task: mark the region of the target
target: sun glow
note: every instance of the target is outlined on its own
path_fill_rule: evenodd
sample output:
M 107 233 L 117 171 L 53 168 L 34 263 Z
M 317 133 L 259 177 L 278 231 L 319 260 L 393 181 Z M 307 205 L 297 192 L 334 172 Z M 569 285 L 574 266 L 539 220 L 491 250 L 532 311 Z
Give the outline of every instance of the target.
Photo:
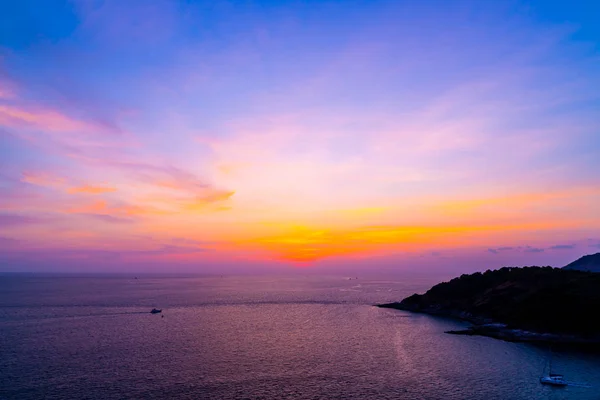
M 184 265 L 186 270 L 246 265 L 318 265 L 386 256 L 393 260 L 433 257 L 450 253 L 499 266 L 525 260 L 543 263 L 600 245 L 599 116 L 595 88 L 600 86 L 596 57 L 580 47 L 562 27 L 490 3 L 472 4 L 473 13 L 455 13 L 448 3 L 426 13 L 419 4 L 374 1 L 358 5 L 267 5 L 263 11 L 292 18 L 264 18 L 240 3 L 232 13 L 169 2 L 149 4 L 99 4 L 52 10 L 56 27 L 67 14 L 78 22 L 65 31 L 52 29 L 1 44 L 0 83 L 0 181 L 0 252 L 7 264 L 31 267 L 50 264 L 95 269 L 151 265 L 166 269 Z M 138 15 L 150 15 L 148 24 L 138 24 Z M 195 23 L 207 20 L 201 31 Z

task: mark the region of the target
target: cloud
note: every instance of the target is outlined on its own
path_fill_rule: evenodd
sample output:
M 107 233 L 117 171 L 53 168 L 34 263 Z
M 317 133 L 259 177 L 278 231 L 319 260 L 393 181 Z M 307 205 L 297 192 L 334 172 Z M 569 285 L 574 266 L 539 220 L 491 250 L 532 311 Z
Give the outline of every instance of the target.
M 182 198 L 174 195 L 164 194 L 149 197 L 140 202 L 141 205 L 129 203 L 122 201 L 108 201 L 104 199 L 85 204 L 74 206 L 67 209 L 66 212 L 76 214 L 84 214 L 107 215 L 118 217 L 130 217 L 146 215 L 172 215 L 176 214 L 209 211 L 219 211 L 228 210 L 229 207 L 218 205 L 230 199 L 234 192 L 228 191 L 214 190 L 210 189 L 205 191 L 205 195 L 194 198 Z M 149 205 L 151 204 L 156 204 L 159 206 Z
M 186 238 L 172 238 L 171 241 L 172 243 L 179 244 L 189 245 L 200 246 L 208 244 L 215 244 L 216 242 L 205 241 L 197 240 Z
M 140 271 L 147 271 L 147 262 L 154 261 L 171 262 L 177 260 L 188 260 L 196 263 L 198 255 L 206 253 L 207 249 L 170 246 L 163 246 L 156 248 L 148 249 L 121 250 L 90 248 L 29 248 L 25 249 L 7 248 L 0 253 L 0 266 L 5 268 L 10 265 L 13 269 L 15 265 L 35 267 L 40 270 L 50 271 L 52 265 L 61 265 L 63 269 L 81 272 L 81 262 L 86 262 L 86 267 L 102 268 L 97 270 L 105 271 L 109 268 L 118 271 L 129 266 L 136 261 L 144 262 Z
M 220 189 L 191 172 L 173 165 L 154 165 L 146 162 L 130 160 L 87 158 L 82 160 L 95 167 L 110 168 L 122 174 L 127 174 L 140 183 L 160 189 L 168 189 L 172 191 L 162 190 L 160 195 L 154 196 L 152 200 L 158 201 L 170 204 L 180 204 L 183 209 L 193 210 L 202 208 L 207 204 L 225 201 L 234 195 L 235 191 Z M 181 200 L 181 194 L 186 194 L 192 198 Z
M 135 222 L 133 219 L 114 216 L 112 215 L 105 214 L 83 213 L 85 214 L 81 214 L 81 215 L 95 219 L 101 221 L 109 223 L 115 223 L 119 224 L 126 223 L 131 223 Z
M 562 250 L 573 249 L 577 246 L 574 244 L 557 244 L 559 245 L 554 245 L 548 248 L 551 250 Z
M 79 214 L 108 215 L 124 217 L 124 216 L 129 217 L 146 214 L 159 214 L 164 213 L 159 210 L 151 207 L 133 205 L 125 203 L 110 204 L 105 200 L 98 200 L 98 201 L 80 206 L 74 207 L 67 209 L 67 213 Z
M 0 235 L 0 248 L 2 248 L 12 246 L 19 242 L 17 239 L 6 237 L 1 237 Z
M 19 77 L 19 91 L 0 80 L 0 124 L 20 139 L 0 156 L 15 172 L 42 165 L 68 172 L 66 183 L 44 173 L 23 177 L 25 190 L 6 184 L 11 197 L 0 195 L 0 208 L 8 202 L 15 213 L 71 211 L 59 223 L 35 226 L 48 245 L 86 229 L 85 245 L 114 246 L 133 232 L 151 236 L 228 237 L 282 258 L 311 259 L 344 255 L 386 246 L 396 251 L 414 246 L 422 253 L 478 243 L 474 251 L 483 259 L 483 244 L 497 243 L 488 253 L 508 255 L 511 248 L 497 245 L 533 242 L 542 248 L 554 243 L 559 228 L 598 231 L 596 193 L 573 190 L 575 184 L 595 184 L 596 149 L 579 134 L 589 123 L 595 130 L 598 120 L 586 98 L 597 79 L 585 57 L 566 39 L 560 41 L 552 28 L 534 21 L 508 27 L 504 15 L 470 23 L 442 11 L 415 24 L 398 23 L 397 18 L 415 19 L 414 13 L 392 7 L 383 19 L 380 7 L 364 8 L 356 22 L 363 25 L 347 32 L 327 25 L 314 27 L 335 39 L 316 43 L 301 25 L 253 19 L 244 6 L 234 14 L 173 2 L 80 2 L 73 6 L 81 20 L 59 39 L 43 35 L 44 26 L 33 27 L 27 52 L 6 48 L 7 76 Z M 216 40 L 189 34 L 196 17 L 203 17 Z M 230 31 L 241 23 L 267 33 L 267 41 Z M 279 50 L 285 48 L 291 38 L 299 56 L 293 66 Z M 350 17 L 345 8 L 327 7 L 321 11 L 339 16 Z M 281 229 L 259 225 L 266 220 L 297 226 Z M 208 13 L 226 18 L 230 23 L 214 25 Z M 178 251 L 173 248 L 139 246 L 142 251 Z M 434 46 L 439 35 L 457 46 Z M 52 20 L 62 20 L 60 7 L 52 7 Z M 269 66 L 285 66 L 276 74 L 264 75 Z M 192 139 L 198 133 L 206 139 L 201 145 Z M 444 65 L 449 73 L 439 74 L 435 65 Z M 210 215 L 202 214 L 232 208 L 232 212 Z M 167 242 L 172 245 L 195 246 L 199 243 Z M 119 229 L 107 229 L 108 223 L 123 224 Z M 126 143 L 119 127 L 127 127 Z M 132 228 L 125 223 L 144 220 Z M 505 225 L 516 220 L 522 227 Z
M 5 127 L 27 129 L 33 129 L 46 132 L 61 132 L 83 134 L 94 132 L 110 132 L 114 133 L 114 130 L 100 124 L 74 119 L 52 109 L 35 109 L 35 110 L 6 105 L 0 105 L 0 125 Z
M 81 206 L 68 209 L 68 213 L 95 213 L 109 210 L 108 203 L 104 200 L 100 200 L 95 202 Z
M 231 191 L 223 191 L 215 190 L 215 191 L 204 196 L 199 197 L 190 201 L 184 202 L 182 206 L 184 210 L 189 211 L 200 211 L 205 210 L 207 206 L 212 204 L 217 203 L 223 202 L 229 199 L 233 196 L 235 192 Z
M 512 247 L 500 247 L 496 248 L 488 248 L 487 251 L 493 254 L 498 254 L 499 252 L 506 251 L 514 250 L 516 248 Z
M 102 186 L 98 186 L 84 185 L 85 186 L 73 187 L 70 188 L 66 191 L 71 194 L 94 194 L 92 195 L 107 193 L 111 192 L 115 192 L 117 189 L 113 187 Z
M 88 157 L 83 157 L 82 160 L 94 166 L 106 167 L 111 168 L 130 175 L 137 179 L 156 186 L 187 191 L 196 191 L 211 188 L 212 185 L 202 180 L 194 174 L 181 168 L 170 165 L 156 165 L 142 161 Z
M 149 256 L 172 255 L 191 254 L 203 252 L 209 250 L 201 247 L 197 247 L 168 245 L 165 245 L 157 249 L 150 250 L 146 250 L 130 251 L 123 254 L 138 256 Z
M 182 256 L 204 253 L 210 250 L 205 248 L 197 247 L 164 245 L 160 245 L 159 247 L 147 249 L 133 249 L 121 250 L 117 249 L 109 250 L 81 247 L 83 248 L 67 248 L 63 247 L 45 248 L 8 248 L 0 255 L 20 261 L 41 261 L 46 267 L 49 262 L 57 262 L 63 260 L 83 259 L 93 261 L 113 261 L 126 259 L 132 261 L 141 258 L 148 258 L 153 259 L 157 257 Z
M 65 179 L 48 172 L 38 171 L 26 171 L 22 173 L 21 181 L 27 183 L 34 185 L 51 187 L 56 186 L 60 186 L 65 183 Z
M 34 90 L 22 81 L 19 85 L 12 83 L 8 86 L 0 82 L 0 100 L 6 86 L 10 89 L 10 102 L 3 102 L 0 106 L 0 127 L 8 128 L 12 136 L 20 139 L 23 143 L 45 152 L 61 156 L 70 156 L 104 148 L 110 149 L 114 152 L 116 147 L 121 147 L 126 144 L 130 144 L 125 139 L 133 139 L 129 132 L 124 131 L 110 118 L 103 116 L 92 116 L 100 111 L 83 104 L 81 100 L 70 103 L 62 90 L 47 90 L 52 84 L 37 85 Z M 61 92 L 61 96 L 56 96 L 56 92 Z M 53 77 L 48 77 L 51 82 Z
M 534 253 L 539 253 L 544 252 L 544 249 L 540 248 L 536 248 L 528 246 L 527 245 L 523 252 Z
M 42 219 L 36 217 L 19 215 L 13 214 L 0 214 L 0 227 L 8 227 L 15 226 L 24 225 L 43 222 Z

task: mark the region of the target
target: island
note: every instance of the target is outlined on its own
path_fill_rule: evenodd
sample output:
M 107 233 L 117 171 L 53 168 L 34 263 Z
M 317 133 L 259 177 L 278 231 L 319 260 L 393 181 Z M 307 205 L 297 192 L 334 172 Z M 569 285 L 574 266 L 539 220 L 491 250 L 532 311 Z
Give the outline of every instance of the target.
M 414 294 L 397 303 L 381 304 L 376 306 L 447 317 L 470 322 L 472 326 L 464 330 L 447 331 L 452 334 L 481 335 L 509 341 L 578 344 L 596 348 L 600 347 L 600 324 L 598 320 L 600 307 L 600 274 L 592 272 L 548 267 L 526 267 L 514 268 L 506 267 L 501 269 L 462 275 L 449 281 L 435 285 L 424 294 Z

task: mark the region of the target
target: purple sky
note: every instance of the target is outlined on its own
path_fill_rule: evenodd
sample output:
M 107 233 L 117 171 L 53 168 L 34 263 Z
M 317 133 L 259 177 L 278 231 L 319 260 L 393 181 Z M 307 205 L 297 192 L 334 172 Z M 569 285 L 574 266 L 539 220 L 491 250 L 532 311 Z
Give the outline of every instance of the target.
M 589 2 L 517 1 L 259 1 L 251 2 L 133 1 L 22 1 L 0 4 L 0 271 L 246 271 L 300 267 L 469 272 L 508 265 L 563 265 L 582 255 L 600 251 L 600 27 L 600 6 Z

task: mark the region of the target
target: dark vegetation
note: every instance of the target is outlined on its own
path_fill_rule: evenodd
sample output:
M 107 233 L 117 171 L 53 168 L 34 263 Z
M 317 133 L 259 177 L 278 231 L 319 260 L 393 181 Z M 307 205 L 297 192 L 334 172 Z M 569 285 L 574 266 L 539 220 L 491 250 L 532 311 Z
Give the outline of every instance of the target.
M 520 329 L 534 332 L 576 335 L 582 337 L 598 338 L 600 334 L 600 274 L 596 273 L 548 267 L 525 267 L 521 268 L 505 268 L 462 276 L 434 286 L 423 295 L 415 294 L 397 303 L 385 304 L 379 306 L 460 318 L 476 324 L 502 323 L 511 329 Z

